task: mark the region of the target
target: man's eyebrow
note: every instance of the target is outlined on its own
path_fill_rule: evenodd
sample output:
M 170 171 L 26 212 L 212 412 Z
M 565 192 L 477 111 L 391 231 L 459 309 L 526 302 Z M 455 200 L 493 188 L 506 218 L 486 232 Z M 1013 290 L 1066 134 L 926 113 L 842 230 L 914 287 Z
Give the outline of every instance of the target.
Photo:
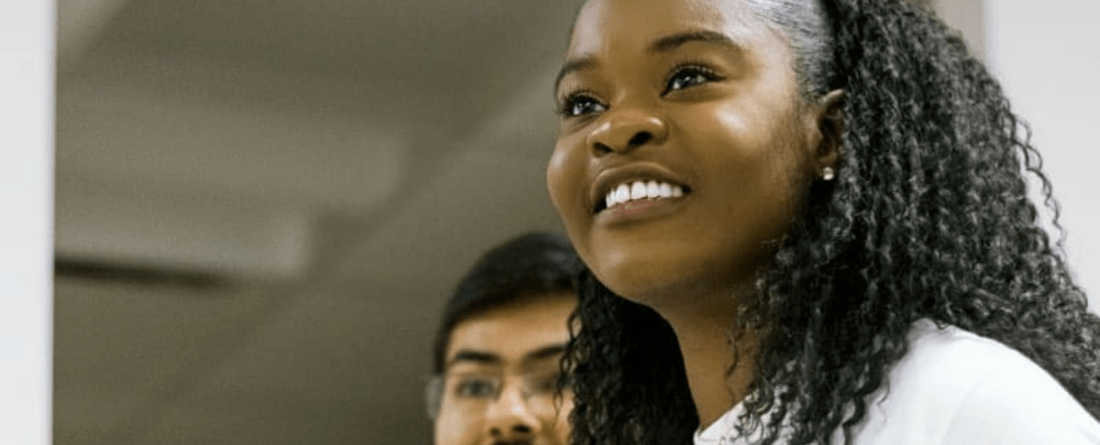
M 565 352 L 566 348 L 566 344 L 562 343 L 563 344 L 557 344 L 541 347 L 524 355 L 524 361 L 536 361 L 559 356 Z
M 555 80 L 555 91 L 557 91 L 560 87 L 561 80 L 567 75 L 574 72 L 591 69 L 596 65 L 595 60 L 590 56 L 584 56 L 576 58 L 569 59 L 563 64 Z
M 466 362 L 470 362 L 484 364 L 498 364 L 502 362 L 502 359 L 496 354 L 488 352 L 465 349 L 456 352 L 454 356 L 447 362 L 445 368 L 448 368 L 457 363 Z
M 653 42 L 648 48 L 650 52 L 667 52 L 675 49 L 687 43 L 694 42 L 715 43 L 735 49 L 742 48 L 732 39 L 724 34 L 712 31 L 704 30 L 692 30 L 662 37 Z

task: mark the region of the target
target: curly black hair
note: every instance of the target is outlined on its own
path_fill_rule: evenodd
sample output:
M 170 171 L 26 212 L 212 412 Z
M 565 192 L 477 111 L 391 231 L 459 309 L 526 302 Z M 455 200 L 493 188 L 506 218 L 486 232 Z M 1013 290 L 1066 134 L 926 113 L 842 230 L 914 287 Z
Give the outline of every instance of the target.
M 1040 213 L 1028 197 L 1027 174 L 1037 179 L 1057 227 L 1058 208 L 1025 124 L 1013 113 L 999 84 L 969 51 L 959 35 L 925 9 L 902 0 L 746 0 L 787 38 L 795 55 L 794 68 L 806 99 L 837 89 L 844 89 L 842 147 L 835 181 L 817 181 L 809 188 L 804 217 L 789 231 L 775 255 L 774 266 L 759 275 L 757 299 L 744 304 L 732 329 L 734 339 L 751 330 L 761 336 L 754 372 L 741 421 L 764 435 L 764 444 L 774 443 L 783 424 L 790 444 L 829 443 L 837 430 L 850 442 L 851 428 L 866 416 L 868 396 L 884 385 L 890 367 L 908 352 L 907 335 L 914 321 L 924 318 L 959 327 L 1013 347 L 1049 372 L 1093 417 L 1100 418 L 1100 317 L 1086 311 L 1087 299 L 1068 271 L 1060 241 L 1053 241 L 1040 224 Z M 671 327 L 655 311 L 617 296 L 589 274 L 583 277 L 577 317 L 581 325 L 567 357 L 574 370 L 573 444 L 689 444 L 699 421 L 689 391 L 681 354 Z

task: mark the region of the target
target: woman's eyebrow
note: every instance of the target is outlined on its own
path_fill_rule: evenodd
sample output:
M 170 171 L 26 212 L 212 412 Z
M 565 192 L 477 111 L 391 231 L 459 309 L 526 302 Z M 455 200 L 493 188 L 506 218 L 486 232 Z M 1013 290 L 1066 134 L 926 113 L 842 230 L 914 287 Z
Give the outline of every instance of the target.
M 588 55 L 566 60 L 559 71 L 555 81 L 555 92 L 560 89 L 561 80 L 567 75 L 577 71 L 588 70 L 594 68 L 596 64 L 595 59 L 591 56 Z
M 691 42 L 699 42 L 716 44 L 739 51 L 744 48 L 727 35 L 718 32 L 706 30 L 692 30 L 668 35 L 657 39 L 647 48 L 649 52 L 658 53 L 669 52 Z M 555 81 L 555 91 L 559 90 L 562 78 L 574 72 L 595 68 L 596 60 L 590 55 L 584 55 L 579 57 L 566 60 L 559 71 Z
M 648 51 L 658 53 L 671 51 L 687 43 L 694 42 L 714 43 L 734 49 L 740 50 L 741 46 L 728 36 L 724 34 L 707 30 L 692 30 L 673 34 L 659 38 L 650 45 Z

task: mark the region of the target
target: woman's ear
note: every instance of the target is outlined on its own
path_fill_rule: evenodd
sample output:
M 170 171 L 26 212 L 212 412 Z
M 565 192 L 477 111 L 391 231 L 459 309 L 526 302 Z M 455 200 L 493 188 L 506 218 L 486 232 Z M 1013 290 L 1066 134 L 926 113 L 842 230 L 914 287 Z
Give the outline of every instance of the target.
M 820 98 L 816 108 L 816 124 L 820 137 L 815 153 L 816 165 L 819 171 L 827 167 L 835 170 L 837 161 L 839 158 L 845 126 L 843 110 L 843 103 L 847 93 L 843 90 L 837 89 L 827 93 Z

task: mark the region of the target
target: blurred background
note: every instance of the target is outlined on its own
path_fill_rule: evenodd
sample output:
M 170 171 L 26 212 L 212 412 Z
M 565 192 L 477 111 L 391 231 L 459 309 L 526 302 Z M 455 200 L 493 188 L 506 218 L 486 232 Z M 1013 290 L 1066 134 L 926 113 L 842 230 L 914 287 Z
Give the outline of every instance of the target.
M 443 301 L 459 277 L 488 246 L 526 230 L 559 228 L 544 187 L 544 170 L 556 132 L 551 86 L 565 47 L 575 5 L 567 1 L 160 0 L 59 1 L 57 110 L 54 437 L 55 444 L 265 444 L 428 443 L 430 430 L 421 401 L 430 368 L 429 347 Z
M 57 64 L 53 441 L 59 445 L 154 444 L 425 444 L 431 435 L 421 399 L 430 367 L 430 343 L 441 305 L 462 273 L 487 247 L 530 229 L 561 230 L 545 193 L 544 170 L 557 131 L 551 89 L 578 1 L 438 0 L 379 1 L 323 0 L 62 0 L 58 2 Z M 1071 135 L 1095 125 L 1096 86 L 1072 73 L 1094 74 L 1100 50 L 1053 44 L 1069 19 L 1082 22 L 1065 37 L 1079 44 L 1090 15 L 1056 10 L 1039 2 L 1008 5 L 970 0 L 929 1 L 1000 72 L 1024 117 L 1052 115 L 1049 123 L 1031 119 L 1063 205 L 1071 258 L 1094 281 L 1100 259 L 1082 257 L 1080 252 L 1100 251 L 1100 239 L 1086 232 L 1097 225 L 1096 180 L 1080 167 L 1081 140 Z M 1049 82 L 1056 69 L 1062 82 Z

